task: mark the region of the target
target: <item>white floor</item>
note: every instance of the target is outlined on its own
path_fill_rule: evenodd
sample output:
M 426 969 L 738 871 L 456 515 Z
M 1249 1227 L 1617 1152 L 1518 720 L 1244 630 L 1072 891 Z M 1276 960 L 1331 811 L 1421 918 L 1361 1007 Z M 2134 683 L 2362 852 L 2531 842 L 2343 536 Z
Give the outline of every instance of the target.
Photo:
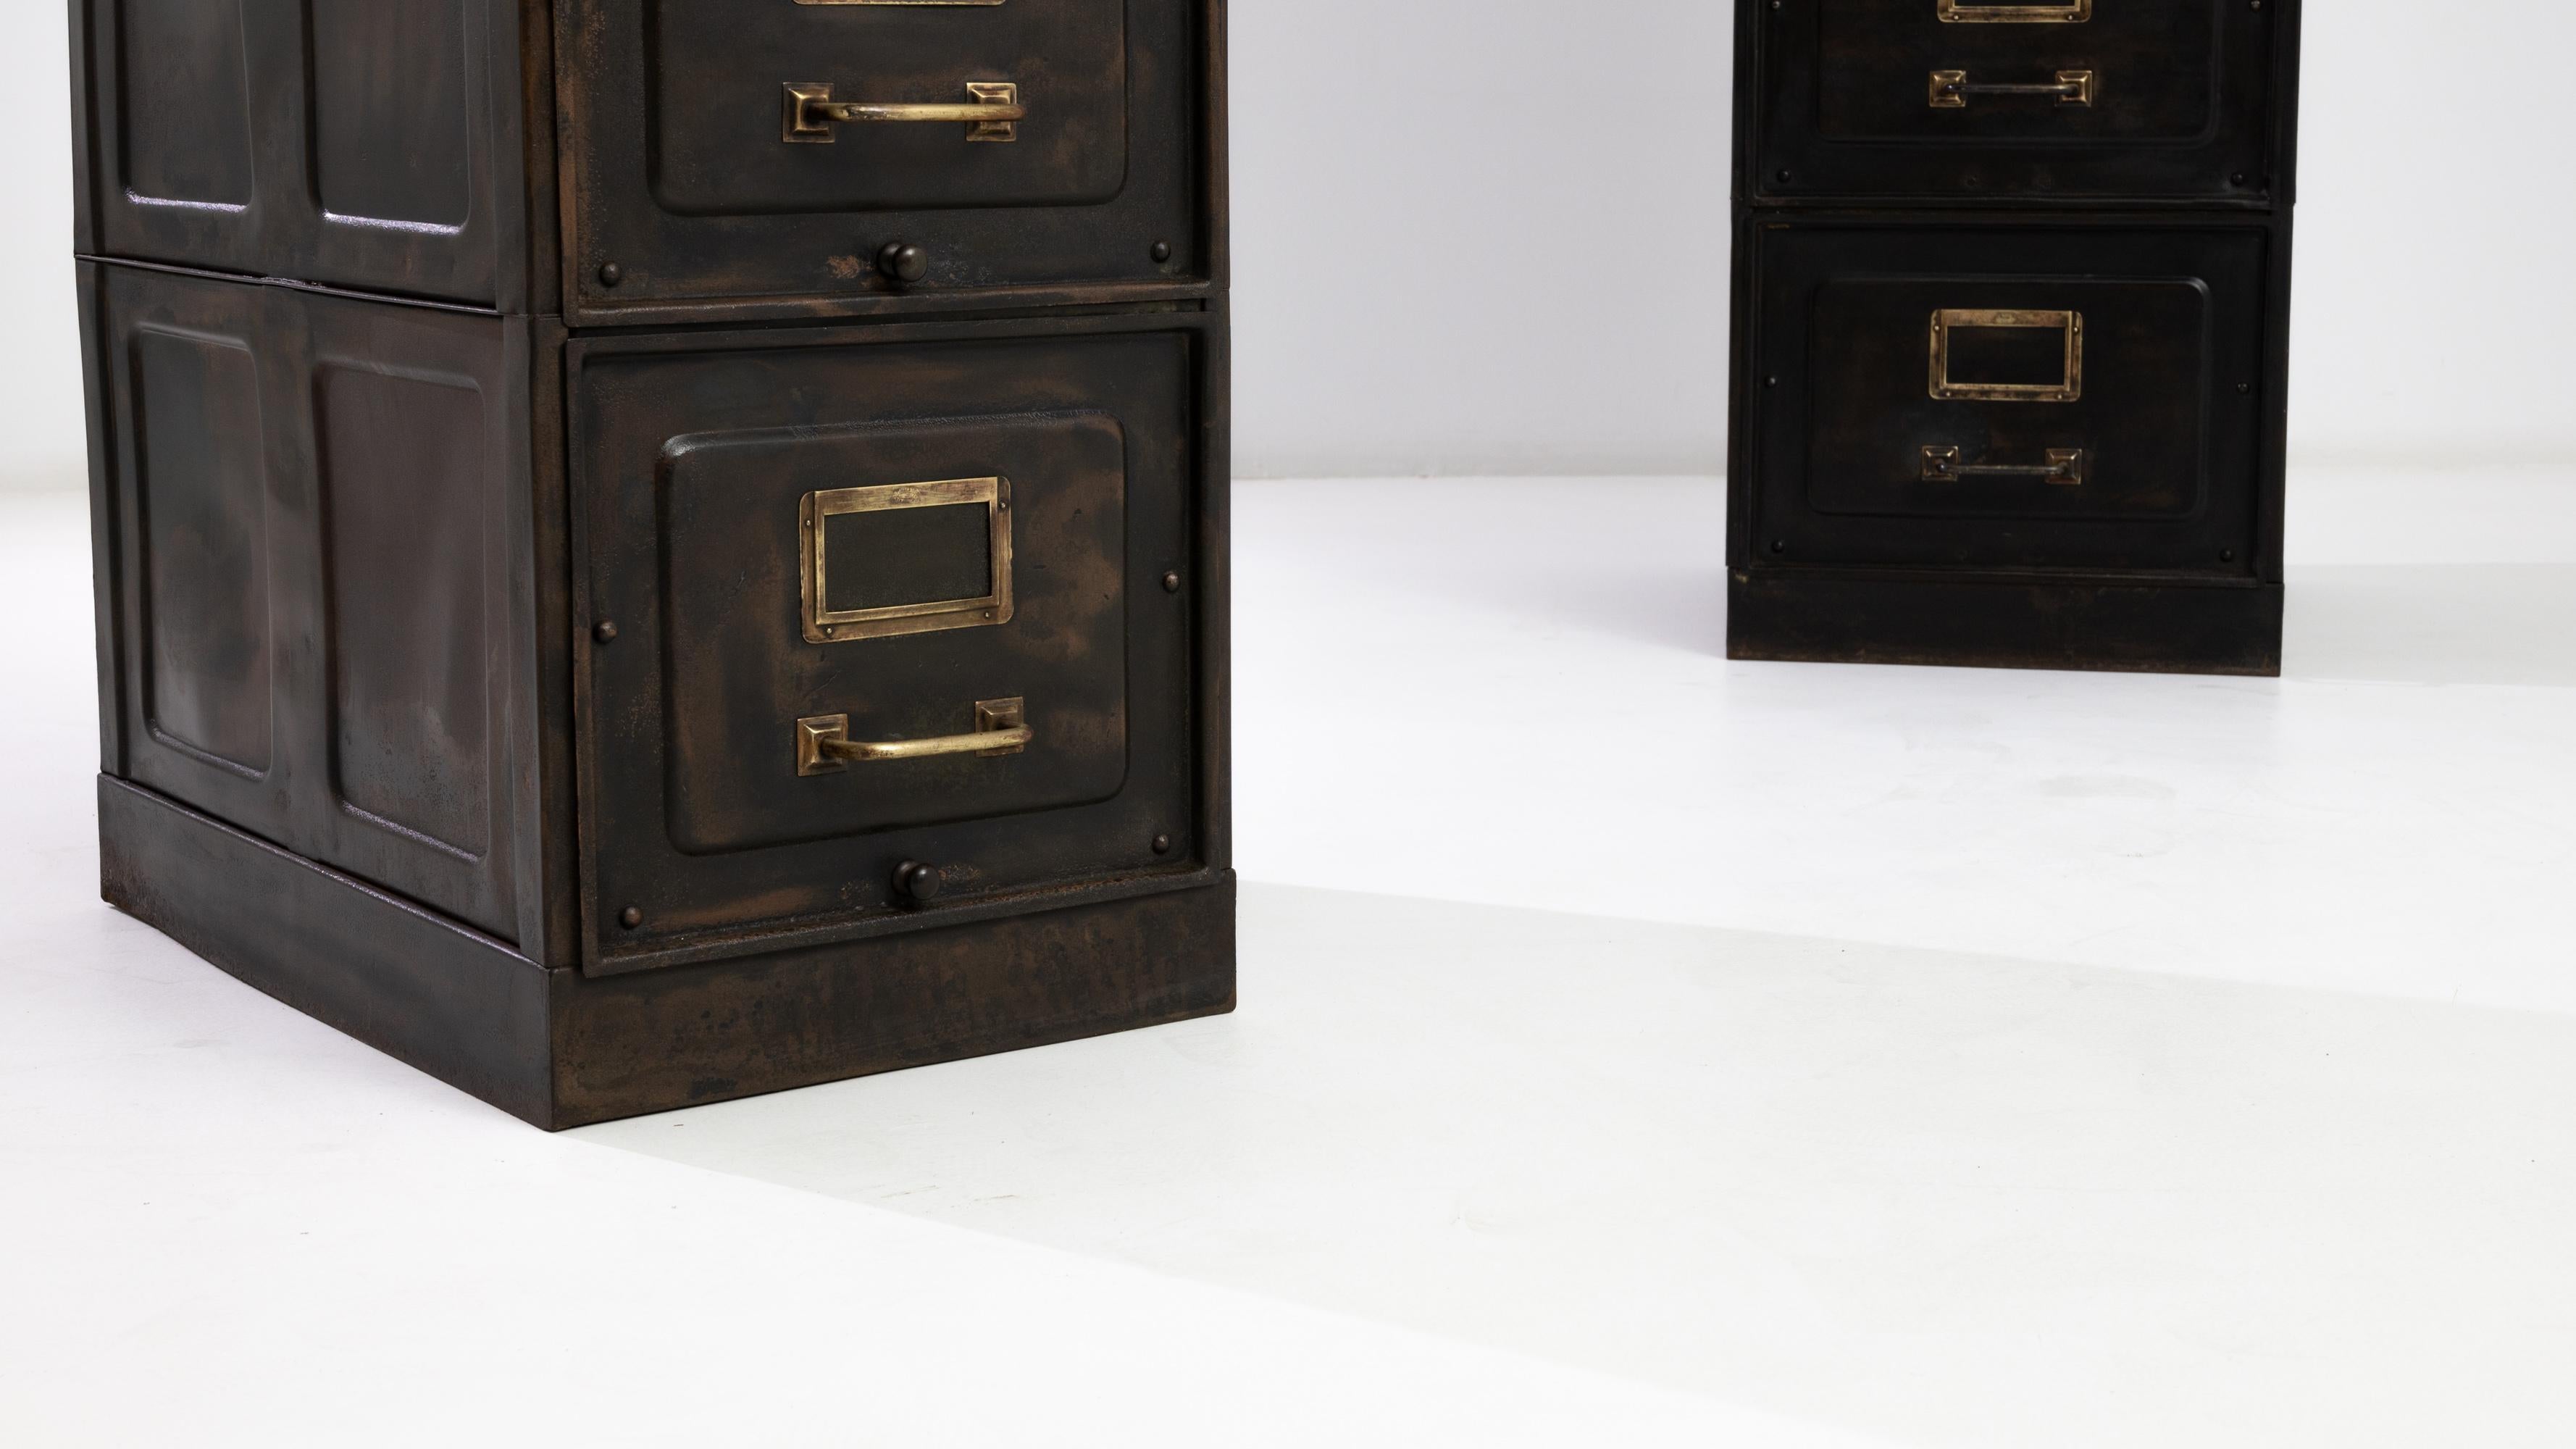
M 2576 1439 L 2576 890 L 2576 476 L 2386 474 L 2298 477 L 2288 679 L 2272 682 L 1726 664 L 1716 486 L 1705 481 L 1247 484 L 1237 528 L 1244 1009 L 1233 1017 L 545 1137 L 266 1001 L 94 901 L 86 552 L 76 498 L 0 497 L 0 601 L 16 624 L 0 757 L 0 1443 L 1679 1444 L 2562 1446 Z M 2454 533 L 2411 529 L 2432 489 Z

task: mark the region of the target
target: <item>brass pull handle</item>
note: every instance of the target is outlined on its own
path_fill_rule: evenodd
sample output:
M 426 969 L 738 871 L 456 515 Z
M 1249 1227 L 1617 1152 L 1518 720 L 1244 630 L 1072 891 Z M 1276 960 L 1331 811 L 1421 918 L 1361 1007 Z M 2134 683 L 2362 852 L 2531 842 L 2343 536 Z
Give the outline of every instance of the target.
M 1945 23 L 2082 23 L 2091 20 L 2093 0 L 2064 0 L 2060 3 L 1978 3 L 1974 0 L 1938 0 L 1938 18 Z
M 971 81 L 964 84 L 969 100 L 959 103 L 834 102 L 832 83 L 785 83 L 783 140 L 792 143 L 832 144 L 837 123 L 880 122 L 917 123 L 953 122 L 966 124 L 968 142 L 1015 142 L 1017 122 L 1028 117 L 1015 83 Z
M 1965 70 L 1943 70 L 1930 73 L 1929 106 L 1938 109 L 1966 108 L 1970 96 L 2053 96 L 2060 106 L 2092 106 L 2096 96 L 2096 72 L 2089 70 L 2063 70 L 2056 72 L 2053 83 L 1971 83 Z
M 2079 486 L 2084 482 L 2086 459 L 2083 449 L 2047 449 L 2045 464 L 2030 465 L 1964 464 L 1960 462 L 1961 450 L 1954 446 L 1925 444 L 1921 449 L 1923 482 L 1951 481 L 1968 477 L 2033 477 L 2055 485 Z
M 802 777 L 841 772 L 854 763 L 909 760 L 963 754 L 996 757 L 1021 753 L 1034 741 L 1034 733 L 1026 721 L 1025 700 L 1017 698 L 976 702 L 974 733 L 913 740 L 859 741 L 850 738 L 847 714 L 804 718 L 796 722 L 795 742 L 798 776 Z

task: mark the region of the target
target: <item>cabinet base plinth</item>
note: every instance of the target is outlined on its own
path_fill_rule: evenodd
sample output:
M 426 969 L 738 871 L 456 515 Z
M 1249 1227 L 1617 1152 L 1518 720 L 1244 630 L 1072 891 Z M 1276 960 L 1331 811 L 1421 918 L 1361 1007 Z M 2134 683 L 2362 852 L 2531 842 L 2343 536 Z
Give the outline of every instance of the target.
M 137 786 L 102 776 L 99 787 L 103 897 L 260 991 L 528 1122 L 552 1130 L 1222 1013 L 1235 1003 L 1235 890 L 1233 880 L 851 943 L 607 978 L 540 966 L 492 939 Z
M 2284 595 L 2279 585 L 2174 585 L 1990 579 L 1942 579 L 1738 572 L 1729 581 L 1729 658 L 1755 660 L 2273 676 L 2279 673 Z

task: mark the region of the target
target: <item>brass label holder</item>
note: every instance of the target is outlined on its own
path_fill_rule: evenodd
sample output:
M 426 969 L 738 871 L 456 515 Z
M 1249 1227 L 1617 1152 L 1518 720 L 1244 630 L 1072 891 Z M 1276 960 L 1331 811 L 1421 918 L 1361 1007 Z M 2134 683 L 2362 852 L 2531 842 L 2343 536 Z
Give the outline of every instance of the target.
M 849 737 L 850 718 L 844 713 L 796 720 L 794 739 L 798 777 L 841 773 L 854 763 L 910 760 L 969 754 L 989 759 L 1024 753 L 1034 739 L 1023 697 L 978 701 L 974 705 L 975 728 L 971 733 L 913 740 L 855 741 Z
M 1974 0 L 1937 0 L 1938 19 L 1944 23 L 2085 23 L 2092 18 L 2093 0 L 2065 0 L 2061 3 L 1978 3 Z M 799 0 L 799 3 L 886 3 L 886 0 Z
M 827 82 L 785 82 L 782 140 L 794 144 L 832 144 L 837 140 L 836 123 L 963 123 L 967 142 L 1015 142 L 1018 122 L 1028 117 L 1015 82 L 970 80 L 963 85 L 969 99 L 962 103 L 844 102 L 833 100 L 834 85 Z
M 1930 326 L 1930 396 L 1936 400 L 2072 403 L 2081 400 L 2083 385 L 2084 327 L 2081 313 L 2063 310 L 1990 309 L 1945 309 L 1934 312 Z M 1960 383 L 1950 377 L 1952 333 L 1959 328 L 2019 328 L 2060 330 L 2064 337 L 2064 375 L 2058 383 Z
M 809 643 L 827 644 L 1008 623 L 1014 615 L 1011 486 L 1006 478 L 988 477 L 826 490 L 805 495 L 800 504 L 800 580 L 804 639 Z M 990 587 L 979 597 L 837 611 L 829 609 L 827 522 L 832 517 L 861 512 L 981 503 L 989 517 Z

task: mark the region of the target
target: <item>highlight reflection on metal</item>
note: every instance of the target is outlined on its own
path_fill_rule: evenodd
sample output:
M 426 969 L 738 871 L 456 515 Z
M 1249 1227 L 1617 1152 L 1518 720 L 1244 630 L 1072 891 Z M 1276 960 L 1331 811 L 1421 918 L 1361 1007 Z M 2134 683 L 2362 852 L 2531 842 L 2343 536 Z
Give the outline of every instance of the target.
M 831 144 L 836 140 L 835 123 L 880 122 L 957 122 L 966 124 L 968 142 L 1015 142 L 1017 122 L 1027 117 L 1016 83 L 972 81 L 964 83 L 970 100 L 957 103 L 835 102 L 831 82 L 785 82 L 782 139 L 792 143 Z
M 2084 336 L 2082 315 L 2078 312 L 2057 310 L 1943 309 L 1932 314 L 1930 334 L 1930 396 L 1937 400 L 2007 401 L 2062 403 L 2077 402 L 2082 396 Z M 2055 329 L 2064 332 L 2063 380 L 2056 383 L 1964 383 L 1951 380 L 1952 335 L 1960 328 Z
M 2096 92 L 2096 72 L 2089 70 L 2059 70 L 2051 83 L 1969 83 L 1966 70 L 1939 70 L 1930 73 L 1928 92 L 1929 106 L 1939 109 L 1965 108 L 1971 96 L 2053 96 L 2060 106 L 2092 106 Z
M 2009 3 L 2001 4 L 1975 3 L 1971 0 L 1937 0 L 1939 19 L 1946 23 L 2079 23 L 2089 21 L 2092 15 L 2092 0 L 2068 0 L 2064 3 L 2048 4 Z M 871 3 L 871 0 L 799 0 L 799 3 Z M 968 3 L 968 0 L 951 0 L 951 3 Z M 873 0 L 874 4 L 889 0 Z
M 2084 482 L 2085 455 L 2082 449 L 2049 449 L 2045 451 L 2046 463 L 2037 465 L 1964 464 L 1960 462 L 1961 450 L 1955 446 L 1926 444 L 1921 447 L 1922 480 L 1929 482 L 1948 481 L 1969 477 L 2034 477 L 2051 484 L 2077 486 Z
M 1027 722 L 1024 698 L 978 701 L 974 707 L 975 730 L 971 733 L 913 740 L 857 741 L 850 739 L 847 714 L 803 718 L 795 723 L 796 772 L 802 777 L 841 772 L 854 763 L 912 760 L 966 754 L 989 758 L 1023 753 L 1035 738 Z
M 804 637 L 808 643 L 826 644 L 1007 623 L 1013 617 L 1011 491 L 1007 478 L 991 477 L 828 490 L 805 495 L 800 504 L 800 575 Z M 826 522 L 833 517 L 870 511 L 975 504 L 986 506 L 989 519 L 990 582 L 987 592 L 977 597 L 835 611 L 829 608 L 829 565 Z

